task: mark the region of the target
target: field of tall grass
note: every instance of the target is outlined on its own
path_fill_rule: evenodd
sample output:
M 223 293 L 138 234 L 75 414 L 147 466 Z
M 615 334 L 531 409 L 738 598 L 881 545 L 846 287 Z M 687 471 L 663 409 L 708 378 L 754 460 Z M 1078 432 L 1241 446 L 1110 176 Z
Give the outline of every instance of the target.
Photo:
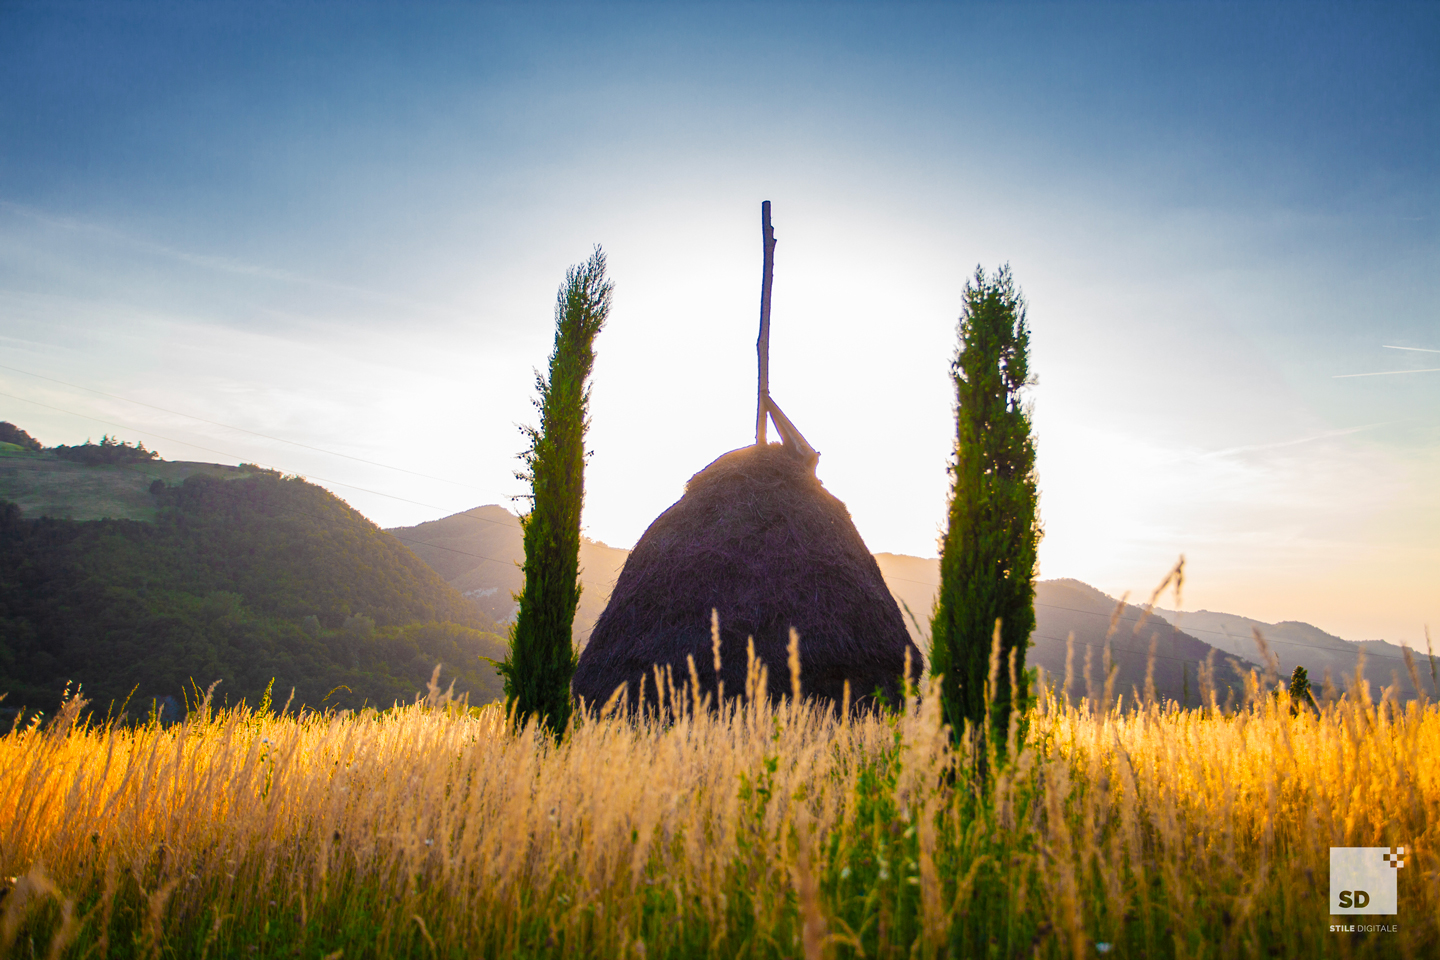
M 497 708 L 470 709 L 437 690 L 396 710 L 299 714 L 199 705 L 182 724 L 126 727 L 83 720 L 79 698 L 45 723 L 24 722 L 0 739 L 0 955 L 22 957 L 976 957 L 1440 956 L 1440 906 L 1434 825 L 1440 823 L 1440 711 L 1433 702 L 1399 705 L 1359 684 L 1311 711 L 1251 675 L 1247 703 L 1190 710 L 1149 702 L 1122 709 L 1106 695 L 1070 703 L 1053 688 L 1041 700 L 1020 743 L 982 779 L 976 759 L 997 747 L 974 738 L 957 754 L 940 722 L 936 695 L 914 697 L 890 714 L 847 718 L 814 706 L 729 701 L 722 710 L 688 710 L 685 680 L 669 685 L 668 720 L 583 717 L 559 745 L 532 729 L 513 733 Z M 1329 846 L 1404 845 L 1397 932 L 1331 933 L 1328 909 Z

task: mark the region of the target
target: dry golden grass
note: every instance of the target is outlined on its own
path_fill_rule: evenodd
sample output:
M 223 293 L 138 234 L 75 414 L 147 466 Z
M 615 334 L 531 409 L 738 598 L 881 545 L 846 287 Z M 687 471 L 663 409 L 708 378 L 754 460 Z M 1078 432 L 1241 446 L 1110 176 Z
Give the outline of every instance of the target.
M 1231 713 L 1150 706 L 1122 713 L 1045 698 L 1014 761 L 983 782 L 972 777 L 974 756 L 956 758 L 931 695 L 894 714 L 845 721 L 818 709 L 751 705 L 675 714 L 672 723 L 584 720 L 558 745 L 532 730 L 512 734 L 497 709 L 467 709 L 437 693 L 394 711 L 280 716 L 246 709 L 194 710 L 182 725 L 124 728 L 78 722 L 79 701 L 45 725 L 27 724 L 0 739 L 0 872 L 12 878 L 0 909 L 0 955 L 57 957 L 672 956 L 1097 956 L 1173 956 L 1440 956 L 1440 901 L 1432 823 L 1440 823 L 1440 712 L 1434 704 L 1373 702 L 1358 688 L 1316 715 L 1269 695 L 1251 678 L 1251 703 Z M 1398 934 L 1332 934 L 1327 903 L 1329 846 L 1405 845 Z

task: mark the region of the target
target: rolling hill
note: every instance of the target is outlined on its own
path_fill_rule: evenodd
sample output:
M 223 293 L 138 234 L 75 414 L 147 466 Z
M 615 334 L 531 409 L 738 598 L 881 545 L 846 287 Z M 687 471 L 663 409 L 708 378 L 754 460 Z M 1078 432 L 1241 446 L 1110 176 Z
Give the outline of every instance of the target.
M 28 444 L 0 443 L 0 686 L 6 712 L 19 704 L 50 708 L 67 680 L 81 682 L 96 701 L 179 699 L 189 684 L 221 679 L 228 698 L 255 698 L 273 678 L 282 695 L 293 686 L 299 703 L 351 706 L 408 698 L 423 685 L 437 661 L 477 703 L 499 697 L 501 682 L 485 659 L 505 656 L 504 625 L 516 609 L 512 595 L 521 588 L 522 535 L 516 516 L 498 505 L 481 506 L 439 520 L 382 531 L 324 489 L 256 467 L 155 460 L 105 464 L 80 462 Z M 1300 622 L 1268 624 L 1224 613 L 1156 611 L 1125 605 L 1076 580 L 1051 580 L 1037 584 L 1037 625 L 1027 660 L 1063 687 L 1068 664 L 1072 696 L 1101 691 L 1107 632 L 1115 672 L 1113 692 L 1131 697 L 1143 691 L 1154 642 L 1153 682 L 1160 696 L 1199 703 L 1198 665 L 1213 659 L 1222 700 L 1241 672 L 1264 664 L 1251 631 L 1265 635 L 1283 676 L 1302 663 L 1318 685 L 1326 673 L 1345 685 L 1363 649 L 1369 680 L 1396 684 L 1402 699 L 1417 692 L 1399 647 L 1379 641 L 1352 643 Z M 875 557 L 917 644 L 928 651 L 928 619 L 939 578 L 937 560 L 883 553 Z M 574 627 L 577 645 L 586 642 L 629 552 L 582 538 L 582 596 Z M 1421 682 L 1434 683 L 1428 659 L 1417 663 Z
M 224 480 L 240 479 L 254 474 L 259 468 L 194 462 L 154 460 L 124 464 L 93 466 L 60 458 L 48 452 L 26 450 L 11 443 L 0 446 L 0 498 L 16 504 L 26 518 L 45 517 L 74 520 L 126 519 L 155 521 L 158 505 L 148 490 L 156 479 L 174 486 L 192 475 Z
M 517 517 L 499 505 L 488 505 L 411 527 L 392 528 L 387 530 L 486 614 L 500 622 L 512 620 L 517 605 L 512 598 L 524 585 L 520 566 L 524 558 L 522 534 Z M 584 642 L 604 608 L 629 551 L 582 537 L 580 552 L 582 591 L 573 631 L 577 645 Z
M 1363 651 L 1366 657 L 1364 676 L 1372 685 L 1371 695 L 1378 697 L 1381 688 L 1395 684 L 1397 698 L 1407 700 L 1417 696 L 1417 685 L 1433 698 L 1440 692 L 1440 662 L 1421 651 L 1410 654 L 1417 675 L 1412 678 L 1403 647 L 1382 640 L 1348 641 L 1306 623 L 1295 621 L 1268 623 L 1236 615 L 1205 610 L 1178 612 L 1166 610 L 1162 615 L 1226 652 L 1242 652 L 1252 659 L 1263 663 L 1254 635 L 1257 630 L 1276 659 L 1279 674 L 1288 677 L 1296 665 L 1305 666 L 1313 683 L 1320 688 L 1327 673 L 1335 686 L 1343 689 L 1349 686 L 1355 674 L 1358 652 Z
M 192 686 L 223 680 L 216 694 L 230 701 L 259 698 L 273 678 L 277 702 L 294 690 L 296 704 L 356 707 L 411 699 L 441 662 L 443 679 L 481 703 L 500 696 L 500 681 L 486 659 L 505 656 L 498 626 L 409 550 L 325 489 L 268 471 L 199 464 L 82 465 L 32 453 L 0 459 L 0 550 L 0 691 L 8 695 L 3 707 L 53 708 L 66 682 L 78 682 L 101 710 L 111 702 L 179 701 Z
M 1218 698 L 1223 702 L 1233 687 L 1239 697 L 1241 689 L 1232 659 L 1245 671 L 1255 666 L 1254 657 L 1222 650 L 1180 631 L 1162 617 L 1146 614 L 1141 607 L 1127 603 L 1117 612 L 1118 600 L 1074 579 L 1041 580 L 1036 587 L 1036 622 L 1026 663 L 1045 669 L 1047 681 L 1064 690 L 1069 660 L 1071 698 L 1103 695 L 1106 640 L 1114 616 L 1116 627 L 1109 644 L 1115 671 L 1112 693 L 1125 695 L 1127 702 L 1144 693 L 1152 639 L 1156 645 L 1152 679 L 1159 696 L 1199 706 L 1199 667 L 1213 652 Z M 923 648 L 928 650 L 928 619 L 939 584 L 939 560 L 882 553 L 875 556 L 895 597 L 916 616 L 905 620 Z M 1090 661 L 1087 684 L 1087 656 Z
M 524 558 L 518 519 L 499 505 L 488 505 L 425 524 L 388 530 L 489 615 L 506 620 L 515 607 L 510 595 L 523 585 L 518 563 Z M 1199 705 L 1199 665 L 1214 653 L 1215 673 L 1222 702 L 1231 687 L 1240 690 L 1232 659 L 1245 671 L 1256 666 L 1257 655 L 1220 649 L 1180 631 L 1160 615 L 1145 618 L 1140 607 L 1126 605 L 1110 645 L 1116 670 L 1113 691 L 1128 698 L 1144 690 L 1151 638 L 1157 643 L 1153 679 L 1159 695 Z M 1037 588 L 1037 626 L 1027 660 L 1064 685 L 1068 636 L 1075 634 L 1071 692 L 1076 697 L 1087 695 L 1084 674 L 1086 652 L 1090 653 L 1097 697 L 1103 690 L 1105 637 L 1118 601 L 1075 580 L 1042 581 Z M 939 581 L 938 560 L 883 553 L 875 555 L 883 576 L 902 609 L 909 631 L 922 650 L 929 650 L 928 618 Z M 576 642 L 583 645 L 603 607 L 629 551 L 583 539 L 580 560 L 584 590 L 574 629 Z

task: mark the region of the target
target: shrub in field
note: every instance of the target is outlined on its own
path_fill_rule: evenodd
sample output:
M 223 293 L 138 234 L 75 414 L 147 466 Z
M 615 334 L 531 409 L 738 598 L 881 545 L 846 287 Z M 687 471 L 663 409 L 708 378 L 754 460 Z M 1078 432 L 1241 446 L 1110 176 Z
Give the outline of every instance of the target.
M 1294 708 L 1307 706 L 1313 709 L 1315 705 L 1306 668 L 1300 665 L 1296 665 L 1288 685 L 1288 691 Z
M 974 739 L 951 745 L 933 688 L 892 715 L 851 717 L 790 700 L 772 710 L 761 695 L 714 710 L 688 710 L 695 688 L 666 691 L 680 706 L 667 724 L 581 715 L 559 744 L 534 723 L 517 732 L 499 708 L 471 709 L 436 690 L 403 709 L 278 716 L 246 709 L 192 711 L 182 724 L 126 727 L 85 724 L 76 700 L 47 724 L 24 722 L 0 738 L 0 955 L 19 957 L 649 957 L 1094 957 L 1104 943 L 1113 957 L 1432 957 L 1440 946 L 1438 871 L 1440 711 L 1433 703 L 1372 701 L 1364 685 L 1295 715 L 1252 674 L 1246 704 L 1228 714 L 1152 704 L 1126 713 L 1041 696 L 1025 744 L 983 780 L 971 775 Z M 1406 846 L 1396 933 L 1332 934 L 1327 891 L 1330 846 Z

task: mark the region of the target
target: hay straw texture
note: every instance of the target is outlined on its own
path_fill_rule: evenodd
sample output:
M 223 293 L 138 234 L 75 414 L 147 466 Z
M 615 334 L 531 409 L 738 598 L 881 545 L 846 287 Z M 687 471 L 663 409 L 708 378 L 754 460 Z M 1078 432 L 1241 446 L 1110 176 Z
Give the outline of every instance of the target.
M 717 671 L 727 695 L 745 694 L 748 640 L 753 637 L 755 654 L 775 677 L 786 677 L 791 630 L 798 632 L 806 695 L 842 704 L 848 679 L 853 703 L 864 703 L 877 688 L 897 703 L 909 651 L 912 676 L 920 676 L 924 660 L 905 630 L 899 609 L 843 504 L 822 487 L 811 467 L 780 444 L 745 447 L 723 455 L 689 480 L 684 496 L 651 524 L 632 552 L 580 658 L 571 691 L 593 705 L 602 705 L 623 685 L 632 710 L 640 701 L 642 679 L 655 702 L 655 665 L 685 686 L 693 658 L 702 692 L 718 694 L 712 634 L 712 610 L 719 618 L 721 668 Z
M 123 728 L 74 722 L 77 710 L 0 735 L 0 956 L 239 958 L 492 957 L 560 958 L 1095 957 L 1103 943 L 1118 957 L 1436 957 L 1439 946 L 1440 712 L 1434 704 L 1373 702 L 1361 692 L 1292 714 L 1285 694 L 1272 698 L 1252 673 L 1249 705 L 1230 714 L 1152 705 L 1123 714 L 1046 698 L 1013 762 L 982 783 L 967 777 L 973 763 L 953 754 L 933 690 L 895 716 L 843 716 L 818 704 L 768 706 L 762 696 L 658 722 L 582 716 L 560 745 L 533 725 L 517 733 L 495 707 L 469 711 L 437 694 L 397 710 L 294 715 L 196 709 L 182 725 Z M 1396 934 L 1333 934 L 1327 896 L 1329 846 L 1405 845 Z

